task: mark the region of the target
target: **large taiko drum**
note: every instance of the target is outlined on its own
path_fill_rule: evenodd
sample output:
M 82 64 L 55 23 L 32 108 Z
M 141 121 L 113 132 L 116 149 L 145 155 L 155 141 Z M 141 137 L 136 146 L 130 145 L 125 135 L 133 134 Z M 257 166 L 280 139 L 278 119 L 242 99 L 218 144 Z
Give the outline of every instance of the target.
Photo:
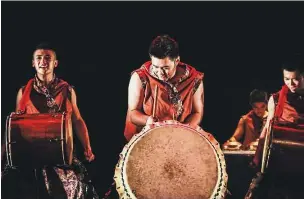
M 7 117 L 5 137 L 6 141 L 6 153 L 8 165 L 15 167 L 40 167 L 46 165 L 69 165 L 72 163 L 73 149 L 73 139 L 71 119 L 70 115 L 65 113 L 27 114 L 22 114 L 12 113 Z
M 120 198 L 143 199 L 155 198 L 160 199 L 207 199 L 211 198 L 220 199 L 225 198 L 228 177 L 226 171 L 225 159 L 218 143 L 211 134 L 207 133 L 200 128 L 193 129 L 188 126 L 175 121 L 168 120 L 168 121 L 159 122 L 153 125 L 145 126 L 143 130 L 132 138 L 120 154 L 120 159 L 116 166 L 114 179 L 116 183 L 116 188 Z

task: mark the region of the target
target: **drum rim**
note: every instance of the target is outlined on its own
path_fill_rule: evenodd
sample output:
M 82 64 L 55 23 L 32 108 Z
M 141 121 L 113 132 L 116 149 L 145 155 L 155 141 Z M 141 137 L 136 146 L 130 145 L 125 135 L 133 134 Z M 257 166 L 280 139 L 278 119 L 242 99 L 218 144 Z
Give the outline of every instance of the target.
M 157 122 L 151 125 L 146 125 L 140 133 L 134 135 L 128 143 L 124 147 L 122 151 L 119 155 L 119 159 L 116 165 L 114 178 L 116 185 L 116 189 L 118 193 L 120 198 L 132 198 L 136 199 L 136 197 L 133 193 L 128 183 L 128 179 L 123 177 L 127 176 L 126 174 L 126 160 L 129 156 L 133 148 L 140 139 L 141 137 L 145 135 L 152 130 L 158 128 L 165 126 L 177 125 L 189 130 L 195 131 L 199 135 L 205 138 L 208 142 L 210 146 L 214 149 L 213 152 L 218 163 L 217 168 L 218 176 L 217 180 L 216 185 L 213 190 L 210 198 L 220 199 L 225 197 L 227 190 L 227 186 L 228 176 L 226 170 L 226 165 L 223 153 L 217 140 L 211 134 L 206 132 L 200 127 L 198 127 L 195 129 L 189 126 L 190 125 L 183 124 L 175 120 L 166 120 L 161 122 Z
M 11 120 L 14 113 L 13 111 L 8 117 L 7 115 L 6 123 L 5 138 L 6 152 L 7 164 L 11 167 L 13 166 L 12 159 L 11 144 L 12 144 L 11 141 Z

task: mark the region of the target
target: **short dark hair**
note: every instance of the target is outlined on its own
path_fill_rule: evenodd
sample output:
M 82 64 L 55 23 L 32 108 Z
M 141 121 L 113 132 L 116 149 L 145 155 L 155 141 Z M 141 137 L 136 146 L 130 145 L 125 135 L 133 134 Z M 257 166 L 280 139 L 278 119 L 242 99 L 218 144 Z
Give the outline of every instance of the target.
M 300 54 L 293 54 L 288 60 L 284 61 L 281 67 L 282 70 L 285 70 L 291 72 L 298 72 L 298 74 L 302 74 L 303 76 L 304 68 L 303 70 L 304 63 L 304 59 L 302 55 Z
M 261 90 L 255 89 L 250 93 L 249 102 L 252 106 L 254 102 L 255 103 L 258 102 L 263 102 L 267 103 L 268 99 L 268 95 L 267 92 Z
M 160 35 L 162 36 L 157 36 L 152 42 L 150 45 L 149 50 L 149 55 L 152 56 L 153 56 L 159 59 L 163 59 L 167 57 L 168 57 L 172 60 L 178 57 L 179 55 L 179 46 L 177 42 L 169 36 L 167 35 Z
M 55 56 L 55 58 L 57 57 L 56 54 L 56 50 L 54 46 L 49 42 L 42 42 L 38 44 L 35 48 L 34 52 L 39 49 L 50 50 L 52 50 L 54 52 Z

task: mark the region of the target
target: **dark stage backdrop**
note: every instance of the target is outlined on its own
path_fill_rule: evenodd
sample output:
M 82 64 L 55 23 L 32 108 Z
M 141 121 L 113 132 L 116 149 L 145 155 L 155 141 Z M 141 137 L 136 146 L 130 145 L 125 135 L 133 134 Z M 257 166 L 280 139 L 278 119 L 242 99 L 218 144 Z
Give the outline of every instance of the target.
M 250 108 L 248 102 L 250 90 L 257 88 L 272 92 L 277 91 L 283 83 L 280 68 L 280 64 L 283 58 L 297 52 L 303 52 L 304 36 L 303 24 L 304 18 L 304 2 L 143 2 L 2 2 L 2 23 L 1 32 L 2 36 L 1 75 L 2 90 L 1 106 L 2 138 L 4 133 L 6 116 L 14 110 L 17 90 L 34 76 L 34 70 L 31 66 L 31 57 L 35 45 L 42 41 L 50 41 L 56 45 L 60 65 L 56 70 L 56 74 L 75 86 L 79 108 L 89 129 L 93 150 L 96 155 L 96 161 L 87 165 L 94 183 L 99 193 L 103 194 L 111 183 L 118 157 L 124 144 L 123 130 L 127 105 L 127 91 L 130 73 L 148 59 L 148 47 L 153 38 L 160 34 L 169 34 L 179 42 L 181 61 L 190 64 L 205 73 L 204 83 L 205 87 L 205 110 L 202 128 L 213 134 L 221 143 L 231 136 L 241 115 L 246 113 Z

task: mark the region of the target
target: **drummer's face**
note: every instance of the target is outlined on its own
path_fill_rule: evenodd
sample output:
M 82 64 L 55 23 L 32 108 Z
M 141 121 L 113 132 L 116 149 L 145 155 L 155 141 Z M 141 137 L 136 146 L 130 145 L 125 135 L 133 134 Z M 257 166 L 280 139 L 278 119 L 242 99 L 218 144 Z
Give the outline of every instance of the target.
M 36 70 L 37 74 L 39 74 L 44 75 L 53 73 L 54 68 L 56 68 L 58 64 L 58 60 L 56 59 L 56 55 L 54 51 L 53 50 L 43 49 L 37 49 L 34 53 L 32 63 L 33 66 Z
M 159 78 L 160 80 L 167 81 L 173 77 L 174 77 L 176 70 L 176 66 L 178 65 L 179 61 L 179 57 L 175 58 L 176 59 L 171 59 L 168 57 L 161 59 L 151 56 L 152 70 L 153 74 Z
M 267 106 L 268 105 L 264 102 L 256 102 L 252 104 L 252 108 L 254 112 L 258 117 L 262 118 L 264 116 Z
M 302 75 L 301 75 L 296 71 L 290 71 L 284 70 L 283 73 L 284 78 L 284 82 L 289 89 L 290 91 L 294 93 L 296 90 L 298 88 L 303 86 L 304 79 Z

